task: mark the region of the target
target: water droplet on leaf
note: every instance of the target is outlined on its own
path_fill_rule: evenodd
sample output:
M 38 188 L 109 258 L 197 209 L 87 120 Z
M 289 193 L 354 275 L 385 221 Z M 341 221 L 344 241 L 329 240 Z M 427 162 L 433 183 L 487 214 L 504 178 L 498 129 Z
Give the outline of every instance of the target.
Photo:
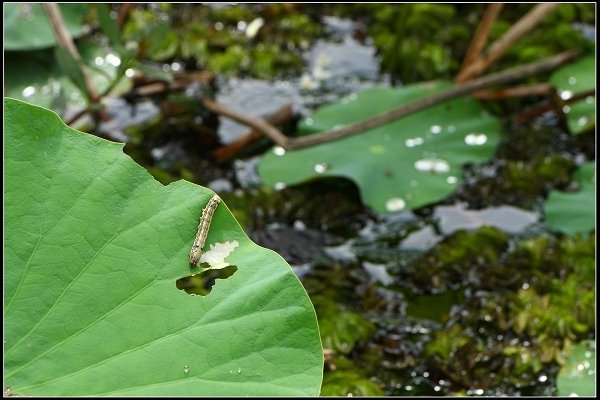
M 425 158 L 427 159 L 422 159 L 415 162 L 414 166 L 418 171 L 425 172 L 444 173 L 449 172 L 450 168 L 449 164 L 445 161 L 441 159 L 429 158 Z
M 395 212 L 403 210 L 406 206 L 406 202 L 401 198 L 390 198 L 386 203 L 386 209 L 391 212 Z
M 568 90 L 563 90 L 565 91 L 561 91 L 560 94 L 561 99 L 566 100 L 572 97 L 573 93 L 572 92 Z
M 326 163 L 317 163 L 316 165 L 315 163 L 314 170 L 319 174 L 321 174 L 327 171 L 330 167 L 330 165 Z
M 277 156 L 282 156 L 286 154 L 286 150 L 283 147 L 279 146 L 274 146 L 272 152 Z
M 408 147 L 413 147 L 418 146 L 423 144 L 424 142 L 423 138 L 419 137 L 415 137 L 417 138 L 410 138 L 405 141 L 405 145 Z
M 441 133 L 442 129 L 442 127 L 438 125 L 434 125 L 430 127 L 430 129 L 431 133 L 436 134 L 437 134 Z
M 477 133 L 471 133 L 466 136 L 465 137 L 465 143 L 472 146 L 485 144 L 487 141 L 487 137 L 485 134 Z
M 453 184 L 457 183 L 458 179 L 454 176 L 448 176 L 446 180 L 448 184 Z

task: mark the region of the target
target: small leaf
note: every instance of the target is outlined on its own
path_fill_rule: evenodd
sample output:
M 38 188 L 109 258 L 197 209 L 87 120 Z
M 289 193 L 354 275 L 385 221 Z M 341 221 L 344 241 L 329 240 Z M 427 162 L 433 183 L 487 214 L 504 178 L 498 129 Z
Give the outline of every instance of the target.
M 63 48 L 58 45 L 55 49 L 55 56 L 58 64 L 67 77 L 72 81 L 82 94 L 89 98 L 89 92 L 88 94 L 84 75 L 81 69 L 80 65 L 71 54 L 70 52 Z
M 56 45 L 55 37 L 47 19 L 41 4 L 29 3 L 8 3 L 3 5 L 4 39 L 4 50 L 33 50 L 51 47 Z M 70 33 L 71 37 L 76 38 L 80 36 L 85 32 L 83 23 L 88 4 L 60 4 L 59 6 L 62 14 L 66 29 Z
M 484 161 L 493 155 L 500 138 L 500 123 L 471 98 L 459 98 L 421 111 L 350 137 L 304 149 L 282 153 L 276 149 L 262 157 L 259 166 L 259 173 L 266 184 L 276 188 L 326 176 L 346 177 L 354 181 L 360 189 L 363 201 L 375 210 L 382 212 L 395 212 L 418 207 L 441 200 L 449 195 L 461 184 L 463 163 Z M 338 103 L 322 107 L 301 122 L 300 131 L 306 134 L 329 130 L 372 117 L 452 86 L 447 82 L 430 82 L 397 88 L 374 88 L 349 96 Z
M 551 229 L 564 232 L 571 235 L 579 233 L 587 235 L 595 228 L 595 195 L 596 191 L 595 174 L 595 163 L 588 163 L 584 165 L 575 173 L 574 178 L 580 185 L 580 190 L 575 193 L 552 191 L 548 197 L 544 206 L 545 222 Z
M 126 52 L 116 20 L 110 16 L 110 4 L 97 4 L 95 5 L 100 25 L 103 31 L 109 39 L 111 44 L 117 53 L 122 54 Z
M 558 396 L 595 396 L 596 392 L 595 345 L 595 341 L 583 341 L 574 348 L 557 376 L 557 382 Z
M 566 100 L 582 92 L 595 89 L 596 85 L 595 76 L 596 72 L 595 55 L 588 55 L 571 64 L 565 66 L 556 71 L 551 77 L 550 81 L 557 89 L 561 98 Z M 584 132 L 592 129 L 595 125 L 595 119 L 596 99 L 594 94 L 587 97 L 563 108 L 567 115 L 567 122 L 570 131 L 575 134 Z

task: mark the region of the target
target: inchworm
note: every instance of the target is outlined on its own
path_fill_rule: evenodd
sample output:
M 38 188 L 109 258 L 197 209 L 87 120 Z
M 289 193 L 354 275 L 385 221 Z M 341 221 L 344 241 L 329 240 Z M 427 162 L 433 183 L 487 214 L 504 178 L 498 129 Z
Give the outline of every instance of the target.
M 199 261 L 201 257 L 204 244 L 207 238 L 208 233 L 214 213 L 221 200 L 219 196 L 215 194 L 208 202 L 202 211 L 196 236 L 189 254 L 189 262 L 191 267 L 197 267 Z

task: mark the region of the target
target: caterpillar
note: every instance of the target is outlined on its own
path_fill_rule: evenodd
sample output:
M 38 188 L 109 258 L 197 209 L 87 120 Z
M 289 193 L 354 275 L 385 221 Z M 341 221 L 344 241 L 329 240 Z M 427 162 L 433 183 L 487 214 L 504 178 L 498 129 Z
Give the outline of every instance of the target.
M 214 194 L 203 209 L 201 214 L 197 233 L 192 245 L 189 255 L 189 263 L 191 267 L 197 267 L 199 261 L 201 257 L 204 244 L 207 238 L 213 216 L 221 200 L 219 196 Z

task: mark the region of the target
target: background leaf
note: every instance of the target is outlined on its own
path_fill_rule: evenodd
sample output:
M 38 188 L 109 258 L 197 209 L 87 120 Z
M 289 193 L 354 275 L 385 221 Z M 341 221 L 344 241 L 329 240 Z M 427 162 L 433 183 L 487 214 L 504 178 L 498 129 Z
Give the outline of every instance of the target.
M 281 187 L 321 176 L 334 176 L 351 178 L 358 186 L 364 202 L 377 211 L 386 212 L 400 211 L 405 208 L 416 208 L 445 198 L 460 185 L 463 164 L 469 162 L 481 162 L 492 156 L 499 140 L 500 124 L 475 101 L 469 98 L 461 98 L 435 106 L 353 136 L 340 140 L 283 154 L 279 148 L 264 156 L 259 165 L 259 173 L 266 184 Z M 304 119 L 299 129 L 305 133 L 320 132 L 371 117 L 449 87 L 450 83 L 440 82 L 411 85 L 397 89 L 387 88 L 375 88 L 351 95 L 336 104 L 321 107 L 310 117 Z
M 595 342 L 591 341 L 584 341 L 575 346 L 562 369 L 560 371 L 557 377 L 557 382 L 558 396 L 572 396 L 573 394 L 577 396 L 595 396 L 596 390 Z
M 595 76 L 596 72 L 595 55 L 589 55 L 580 59 L 573 63 L 559 69 L 552 75 L 550 81 L 557 89 L 563 100 L 582 92 L 596 88 Z M 567 121 L 570 132 L 577 134 L 589 130 L 595 126 L 595 114 L 596 100 L 593 94 L 584 99 L 576 102 L 567 107 Z
M 580 190 L 576 193 L 553 191 L 550 194 L 544 206 L 545 222 L 552 229 L 573 235 L 578 233 L 589 234 L 595 227 L 595 163 L 586 163 L 575 173 L 574 178 L 580 185 Z
M 239 268 L 233 276 L 217 281 L 208 297 L 192 296 L 176 288 L 176 279 L 189 275 L 188 256 L 201 210 L 213 192 L 181 180 L 164 187 L 121 151 L 124 146 L 76 131 L 63 124 L 53 112 L 12 99 L 5 99 L 5 149 L 4 382 L 18 395 L 180 395 L 318 395 L 322 377 L 323 359 L 314 309 L 295 274 L 280 256 L 251 242 L 223 203 L 217 208 L 206 244 L 236 239 L 240 244 L 226 260 Z
M 56 41 L 41 4 L 29 3 L 14 3 L 3 5 L 4 39 L 4 50 L 29 50 L 40 49 L 55 46 Z M 66 28 L 73 38 L 81 36 L 84 32 L 83 20 L 88 6 L 87 4 L 61 4 L 59 5 Z
M 79 86 L 83 85 L 82 78 L 75 78 L 80 72 L 75 64 L 67 66 L 66 70 L 61 68 L 53 50 L 41 50 L 28 52 L 5 52 L 5 95 L 22 100 L 44 107 L 50 108 L 61 115 L 69 108 L 80 108 L 86 106 L 86 97 L 70 77 L 74 78 L 79 81 Z M 119 70 L 123 64 L 122 60 L 109 49 L 87 40 L 80 40 L 77 46 L 93 85 L 100 93 L 107 89 L 120 74 Z M 117 87 L 113 89 L 112 93 L 123 93 L 131 87 L 130 79 L 121 79 Z M 73 68 L 77 71 L 66 73 Z M 72 57 L 66 56 L 73 62 Z

